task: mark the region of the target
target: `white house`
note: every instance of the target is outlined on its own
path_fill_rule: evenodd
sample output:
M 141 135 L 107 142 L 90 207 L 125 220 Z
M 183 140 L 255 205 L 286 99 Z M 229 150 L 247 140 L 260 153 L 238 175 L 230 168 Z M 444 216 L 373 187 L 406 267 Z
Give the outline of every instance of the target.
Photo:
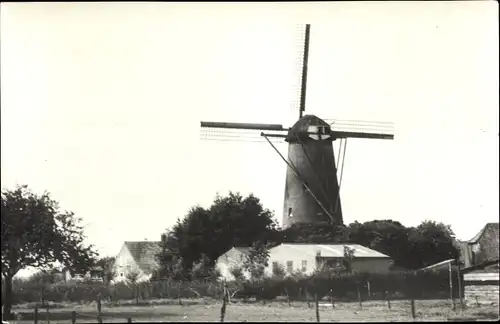
M 316 263 L 319 258 L 321 264 L 330 267 L 336 267 L 341 266 L 342 259 L 344 258 L 344 247 L 346 246 L 353 250 L 352 270 L 359 272 L 389 272 L 392 264 L 392 260 L 388 256 L 376 251 L 357 244 L 317 244 L 287 243 L 269 249 L 269 264 L 266 270 L 266 275 L 272 275 L 274 267 L 280 266 L 284 268 L 287 273 L 292 273 L 298 271 L 308 274 L 313 273 L 320 265 Z
M 159 269 L 159 266 L 156 255 L 161 251 L 161 241 L 135 241 L 137 242 L 125 241 L 115 260 L 114 267 L 116 274 L 115 282 L 130 280 L 132 277 L 136 277 L 137 282 L 146 281 L 150 279 L 155 270 Z
M 235 279 L 231 272 L 232 268 L 237 267 L 242 268 L 246 257 L 248 255 L 249 249 L 248 247 L 233 247 L 219 257 L 216 262 L 216 267 L 220 272 L 221 278 L 229 281 Z M 243 275 L 247 278 L 249 278 L 249 274 L 243 270 Z
M 273 268 L 280 266 L 289 274 L 296 272 L 302 272 L 306 274 L 311 274 L 320 266 L 325 265 L 329 267 L 340 267 L 344 254 L 344 247 L 346 246 L 353 250 L 352 270 L 359 272 L 389 272 L 392 265 L 392 261 L 388 256 L 376 251 L 357 244 L 319 244 L 285 243 L 269 249 L 269 259 L 268 266 L 265 271 L 267 276 L 273 275 Z M 236 267 L 242 267 L 249 248 L 239 247 L 233 247 L 217 259 L 216 266 L 221 273 L 221 277 L 227 280 L 233 280 L 234 276 L 231 273 L 231 268 Z M 243 273 L 248 279 L 249 273 Z

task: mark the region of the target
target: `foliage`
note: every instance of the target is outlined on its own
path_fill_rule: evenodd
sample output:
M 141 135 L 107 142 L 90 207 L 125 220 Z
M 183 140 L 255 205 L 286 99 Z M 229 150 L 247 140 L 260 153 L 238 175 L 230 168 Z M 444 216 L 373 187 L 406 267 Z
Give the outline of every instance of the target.
M 309 275 L 299 274 L 283 278 L 273 277 L 257 281 L 249 281 L 227 282 L 228 289 L 234 294 L 233 298 L 255 298 L 259 300 L 269 300 L 281 296 L 287 296 L 292 300 L 303 300 L 314 292 L 321 298 L 327 296 L 333 297 L 339 301 L 356 301 L 358 287 L 363 298 L 367 298 L 367 282 L 370 282 L 371 299 L 381 300 L 387 298 L 386 290 L 391 298 L 407 298 L 411 296 L 417 298 L 445 298 L 449 297 L 448 276 L 448 269 L 436 271 L 413 273 L 408 272 L 394 273 L 342 273 L 326 270 Z M 90 302 L 95 301 L 97 293 L 101 294 L 102 299 L 111 301 L 128 300 L 138 303 L 140 299 L 164 299 L 191 298 L 208 297 L 220 300 L 222 293 L 222 285 L 216 282 L 206 281 L 179 282 L 168 280 L 136 283 L 136 288 L 121 282 L 110 286 L 103 283 L 66 283 L 44 284 L 44 288 L 34 281 L 24 280 L 14 280 L 15 303 L 34 303 L 44 300 L 58 303 L 65 302 Z M 454 295 L 458 296 L 457 285 L 453 285 Z M 454 271 L 452 280 L 456 282 L 456 275 Z M 139 296 L 136 291 L 142 292 Z
M 197 206 L 191 208 L 183 221 L 179 220 L 166 234 L 166 240 L 165 247 L 158 257 L 161 263 L 167 269 L 162 269 L 163 276 L 171 272 L 169 268 L 174 261 L 182 259 L 183 274 L 187 277 L 193 265 L 201 259 L 203 255 L 208 258 L 210 267 L 214 266 L 218 257 L 234 246 L 249 246 L 255 242 L 271 243 L 276 241 L 277 235 L 276 223 L 271 212 L 263 207 L 259 199 L 252 195 L 243 198 L 239 193 L 230 192 L 228 196 L 224 197 L 217 195 L 211 206 L 207 209 Z
M 434 264 L 438 262 L 450 259 L 459 259 L 460 253 L 454 243 L 454 233 L 448 225 L 431 221 L 425 221 L 415 228 L 410 230 L 409 239 L 411 245 L 410 246 L 408 253 L 411 257 L 406 263 L 409 268 L 419 268 Z
M 344 251 L 342 260 L 342 264 L 344 268 L 347 273 L 352 273 L 352 263 L 354 259 L 354 257 L 355 249 L 348 247 L 350 246 L 345 245 L 344 247 Z
M 245 279 L 244 272 L 242 268 L 243 267 L 236 266 L 234 266 L 230 268 L 230 273 L 232 274 L 236 281 L 242 281 Z
M 58 203 L 50 198 L 50 194 L 46 192 L 41 195 L 34 194 L 27 186 L 18 186 L 13 190 L 2 190 L 1 199 L 1 211 L 2 233 L 1 241 L 2 257 L 2 275 L 5 279 L 6 288 L 4 292 L 4 312 L 8 318 L 10 314 L 12 294 L 11 293 L 12 277 L 21 270 L 29 266 L 44 269 L 50 269 L 57 261 L 73 271 L 85 271 L 91 268 L 95 263 L 96 252 L 92 246 L 87 246 L 84 242 L 83 228 L 80 224 L 81 219 L 76 217 L 73 213 L 59 210 Z
M 191 269 L 190 280 L 198 280 L 205 281 L 216 280 L 220 276 L 220 272 L 214 267 L 210 263 L 210 259 L 206 255 L 202 255 L 201 259 L 199 261 L 194 263 Z
M 273 276 L 279 278 L 284 278 L 286 275 L 286 271 L 283 265 L 279 263 L 273 263 L 272 272 Z
M 454 235 L 449 226 L 439 223 L 425 221 L 415 228 L 407 228 L 398 222 L 390 220 L 374 220 L 362 224 L 357 222 L 350 224 L 348 228 L 350 233 L 349 236 L 352 243 L 357 243 L 385 254 L 391 257 L 395 265 L 411 269 L 418 269 L 445 260 L 459 257 L 459 252 L 457 248 L 454 244 Z
M 100 271 L 100 275 L 104 282 L 108 284 L 109 284 L 116 278 L 117 274 L 115 269 L 114 268 L 115 257 L 104 257 L 97 260 L 96 265 L 101 269 Z
M 265 274 L 265 270 L 268 265 L 269 257 L 269 252 L 266 245 L 259 242 L 256 242 L 250 247 L 249 252 L 244 261 L 243 267 L 250 275 L 252 280 L 260 280 L 264 278 Z

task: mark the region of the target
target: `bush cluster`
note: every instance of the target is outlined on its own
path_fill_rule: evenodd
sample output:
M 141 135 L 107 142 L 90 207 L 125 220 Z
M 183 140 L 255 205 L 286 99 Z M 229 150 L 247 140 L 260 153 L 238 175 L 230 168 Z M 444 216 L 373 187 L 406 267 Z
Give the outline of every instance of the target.
M 363 300 L 372 299 L 445 298 L 449 297 L 449 271 L 437 271 L 417 273 L 401 272 L 386 274 L 348 273 L 336 273 L 325 271 L 308 276 L 301 274 L 296 274 L 286 277 L 276 276 L 259 280 L 239 280 L 227 283 L 227 287 L 233 298 L 242 299 L 273 300 L 280 296 L 284 296 L 291 300 L 311 300 L 316 293 L 319 298 L 333 298 L 340 301 L 353 301 L 358 299 L 358 294 Z M 45 302 L 59 303 L 64 302 L 75 302 L 80 303 L 95 302 L 99 294 L 102 301 L 165 299 L 209 298 L 220 299 L 223 293 L 223 286 L 221 282 L 179 282 L 168 280 L 163 280 L 134 284 L 118 283 L 114 285 L 88 282 L 82 283 L 39 283 L 15 281 L 13 285 L 14 299 L 14 304 Z M 458 287 L 456 273 L 452 275 L 454 295 L 458 296 Z

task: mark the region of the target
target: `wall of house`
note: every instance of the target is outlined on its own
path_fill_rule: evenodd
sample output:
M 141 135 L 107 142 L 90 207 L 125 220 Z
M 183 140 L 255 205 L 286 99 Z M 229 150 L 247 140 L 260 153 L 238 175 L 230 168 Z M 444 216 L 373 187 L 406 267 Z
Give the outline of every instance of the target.
M 282 266 L 287 273 L 298 271 L 302 271 L 306 274 L 310 274 L 314 272 L 316 268 L 316 260 L 315 256 L 311 256 L 292 249 L 281 246 L 277 246 L 269 250 L 270 255 L 269 260 L 268 266 L 265 271 L 267 276 L 271 276 L 273 273 L 273 263 L 276 262 Z M 293 264 L 287 264 L 290 260 Z
M 464 299 L 467 305 L 472 306 L 477 305 L 475 304 L 484 305 L 499 304 L 500 289 L 499 278 L 499 273 L 471 273 L 463 275 L 465 284 L 464 291 Z
M 127 276 L 131 273 L 139 273 L 138 281 L 144 281 L 146 276 L 137 265 L 134 259 L 125 244 L 124 244 L 121 249 L 119 253 L 116 257 L 114 265 L 114 269 L 116 272 L 116 276 L 113 282 L 118 282 L 127 280 Z
M 230 270 L 234 267 L 243 267 L 244 262 L 247 255 L 234 248 L 232 248 L 227 252 L 220 256 L 217 260 L 216 264 L 216 268 L 220 271 L 221 277 L 226 280 L 230 281 L 235 279 Z M 245 271 L 243 271 L 244 276 L 249 279 L 250 275 Z
M 358 259 L 354 259 L 352 263 L 352 267 L 353 271 L 361 272 L 378 273 L 386 273 L 390 272 L 390 268 L 392 264 L 392 260 L 388 258 L 360 258 Z

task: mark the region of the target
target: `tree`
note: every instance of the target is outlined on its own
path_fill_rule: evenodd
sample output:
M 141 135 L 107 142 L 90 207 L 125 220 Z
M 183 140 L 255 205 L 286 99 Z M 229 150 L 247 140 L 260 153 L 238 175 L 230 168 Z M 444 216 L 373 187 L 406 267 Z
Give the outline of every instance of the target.
M 277 278 L 284 278 L 286 275 L 286 271 L 283 265 L 279 263 L 275 263 L 277 264 L 273 264 L 272 271 L 273 276 Z
M 450 259 L 458 259 L 461 253 L 455 244 L 455 236 L 450 226 L 439 222 L 429 221 L 424 221 L 419 226 L 410 229 L 408 259 L 406 262 L 407 266 L 412 269 L 417 269 Z
M 265 270 L 268 265 L 269 257 L 269 253 L 266 245 L 259 242 L 256 242 L 250 247 L 249 252 L 244 261 L 243 267 L 250 275 L 253 280 L 259 280 L 263 279 L 265 274 Z
M 362 223 L 355 222 L 348 226 L 351 243 L 356 243 L 370 248 L 387 255 L 393 260 L 395 265 L 410 269 L 416 269 L 442 261 L 449 259 L 458 257 L 459 253 L 457 248 L 454 243 L 454 235 L 449 225 L 429 221 L 425 221 L 415 228 L 412 227 L 408 228 L 398 222 L 390 220 L 376 220 Z
M 9 318 L 11 314 L 12 302 L 12 279 L 21 270 L 27 267 L 34 267 L 42 269 L 50 269 L 57 261 L 69 268 L 78 271 L 87 271 L 95 264 L 96 253 L 93 246 L 84 244 L 83 227 L 79 225 L 82 220 L 70 212 L 59 210 L 58 203 L 52 199 L 47 191 L 41 195 L 34 194 L 26 185 L 18 186 L 13 190 L 2 189 L 1 198 L 1 211 L 2 233 L 1 241 L 2 257 L 2 275 L 5 280 L 5 287 L 3 299 L 5 317 Z
M 351 272 L 352 274 L 352 265 L 354 258 L 355 249 L 348 247 L 350 246 L 344 245 L 344 251 L 342 261 L 342 265 L 346 272 L 350 274 Z
M 230 192 L 228 196 L 224 197 L 217 195 L 212 204 L 208 209 L 197 206 L 191 208 L 184 219 L 179 221 L 167 232 L 166 247 L 159 255 L 160 264 L 168 266 L 169 260 L 174 257 L 182 259 L 185 275 L 189 274 L 193 265 L 201 259 L 204 254 L 207 258 L 209 267 L 214 267 L 218 257 L 234 246 L 248 246 L 257 241 L 265 243 L 271 242 L 276 239 L 277 228 L 273 214 L 262 206 L 259 199 L 252 195 L 244 197 L 237 193 Z
M 101 271 L 100 275 L 104 282 L 109 285 L 115 278 L 117 274 L 114 268 L 115 257 L 104 257 L 97 260 L 96 265 L 101 268 L 100 272 Z
M 410 230 L 398 222 L 390 220 L 375 220 L 362 223 L 355 222 L 349 225 L 349 236 L 352 243 L 356 243 L 368 247 L 391 257 L 394 261 L 396 265 L 406 265 L 408 257 L 409 245 L 408 235 Z
M 230 273 L 232 274 L 236 281 L 243 281 L 245 278 L 244 273 L 242 267 L 238 266 L 234 266 L 230 268 Z

